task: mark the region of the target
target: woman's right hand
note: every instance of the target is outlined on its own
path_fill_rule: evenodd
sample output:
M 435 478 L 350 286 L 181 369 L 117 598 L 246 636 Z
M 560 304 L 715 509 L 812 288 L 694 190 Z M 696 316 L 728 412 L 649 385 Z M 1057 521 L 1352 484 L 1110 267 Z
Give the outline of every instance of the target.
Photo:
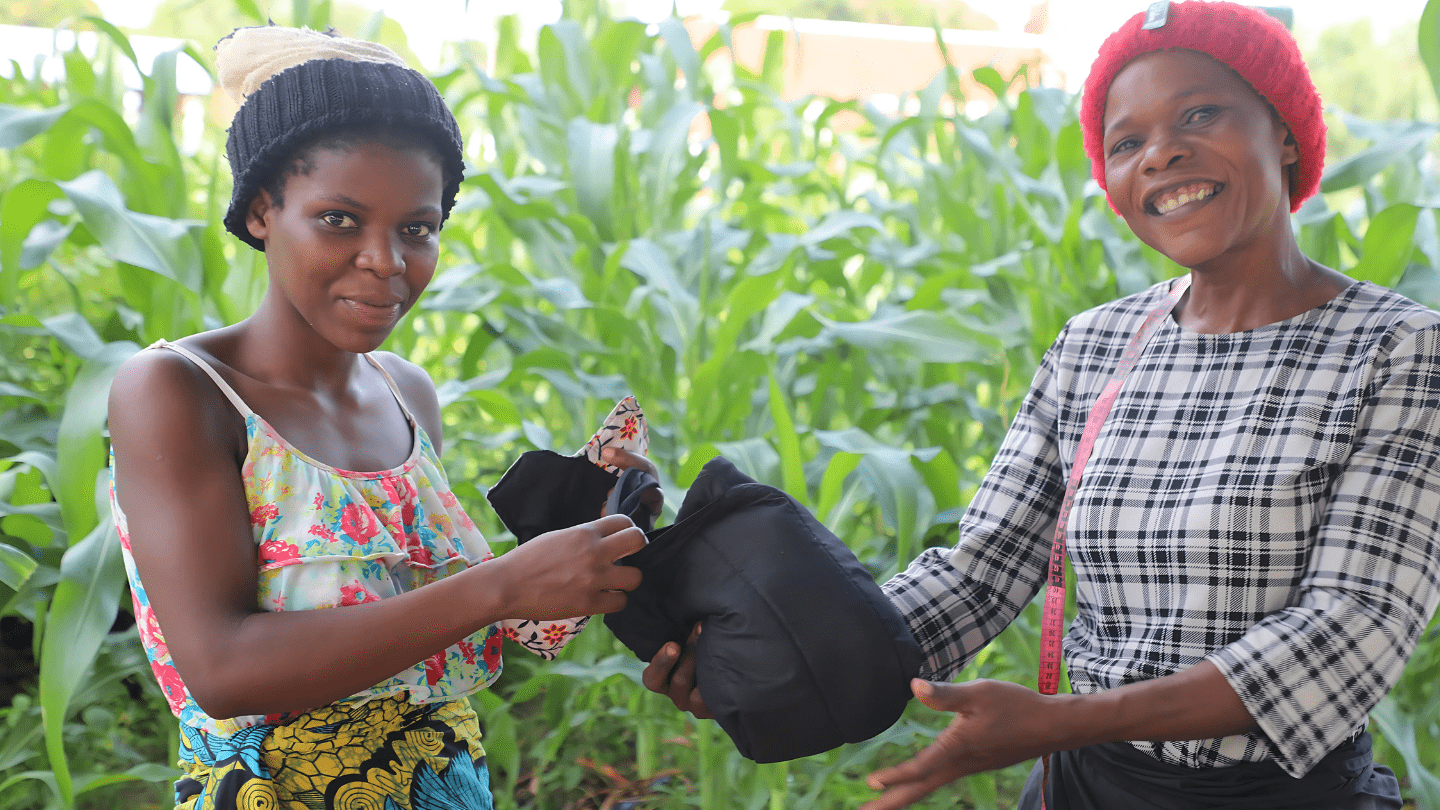
M 695 643 L 701 632 L 701 625 L 697 623 L 682 649 L 681 645 L 675 642 L 666 642 L 643 671 L 642 681 L 647 689 L 669 697 L 676 707 L 693 715 L 698 718 L 713 719 L 713 715 L 705 704 L 695 683 Z
M 639 568 L 617 564 L 618 560 L 646 547 L 645 534 L 626 515 L 612 515 L 572 527 L 542 534 L 506 553 L 490 564 L 504 566 L 505 611 L 508 617 L 538 620 L 553 620 L 618 611 L 626 605 L 626 591 L 634 590 L 642 582 Z

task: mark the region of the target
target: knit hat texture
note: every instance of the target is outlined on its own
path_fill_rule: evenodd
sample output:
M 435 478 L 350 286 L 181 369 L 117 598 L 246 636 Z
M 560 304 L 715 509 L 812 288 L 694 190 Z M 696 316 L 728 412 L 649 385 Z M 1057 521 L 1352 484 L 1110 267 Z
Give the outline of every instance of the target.
M 351 125 L 387 125 L 415 133 L 418 143 L 430 142 L 443 161 L 442 224 L 453 206 L 464 171 L 462 140 L 457 123 L 433 83 L 385 46 L 304 29 L 267 26 L 239 29 L 216 44 L 217 66 L 221 86 L 240 104 L 227 134 L 227 152 L 235 185 L 224 223 L 228 231 L 262 252 L 265 244 L 250 234 L 245 222 L 251 200 L 294 156 L 294 150 L 308 139 Z
M 1295 140 L 1300 155 L 1290 193 L 1292 213 L 1318 190 L 1324 163 L 1326 131 L 1320 98 L 1293 37 L 1281 22 L 1257 9 L 1233 3 L 1202 0 L 1168 3 L 1164 24 L 1145 31 L 1146 12 L 1137 13 L 1105 40 L 1086 80 L 1081 101 L 1080 119 L 1086 150 L 1091 160 L 1093 176 L 1103 189 L 1107 187 L 1104 173 L 1103 122 L 1108 90 L 1117 73 L 1136 57 L 1155 51 L 1178 48 L 1196 51 L 1217 59 L 1241 76 L 1275 109 Z

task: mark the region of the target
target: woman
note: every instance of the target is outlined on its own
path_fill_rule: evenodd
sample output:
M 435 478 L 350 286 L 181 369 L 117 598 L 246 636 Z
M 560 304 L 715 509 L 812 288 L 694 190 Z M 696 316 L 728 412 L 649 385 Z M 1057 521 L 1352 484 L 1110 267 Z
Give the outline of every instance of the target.
M 1095 440 L 1066 521 L 1079 612 L 1062 645 L 1074 695 L 1049 695 L 1001 682 L 941 683 L 955 674 L 1035 597 L 1050 568 L 1051 539 L 1087 418 L 1141 324 L 1173 291 L 1170 281 L 1072 318 L 1049 351 L 992 467 L 959 525 L 956 547 L 928 550 L 885 586 L 929 658 L 913 690 L 925 705 L 957 715 L 936 741 L 902 764 L 872 773 L 868 784 L 883 792 L 863 810 L 905 807 L 961 776 L 1039 757 L 1020 807 L 1075 808 L 1325 807 L 1400 808 L 1398 785 L 1388 769 L 1372 764 L 1365 716 L 1397 680 L 1440 594 L 1440 315 L 1389 291 L 1353 280 L 1304 256 L 1297 244 L 1288 215 L 1318 189 L 1325 140 L 1319 101 L 1292 37 L 1272 18 L 1241 5 L 1192 1 L 1151 6 L 1107 39 L 1086 83 L 1081 119 L 1096 178 L 1136 236 L 1188 270 L 1189 285 L 1138 356 Z M 684 678 L 663 678 L 681 652 L 672 645 L 653 661 L 649 681 L 684 707 L 704 708 Z
M 226 145 L 235 182 L 226 227 L 265 256 L 269 283 L 258 310 L 242 322 L 156 345 L 126 362 L 111 389 L 112 502 L 143 644 L 182 731 L 177 808 L 493 808 L 479 723 L 467 697 L 500 676 L 502 638 L 509 637 L 548 659 L 584 625 L 571 617 L 618 610 L 641 579 L 638 570 L 614 562 L 644 546 L 644 536 L 625 515 L 600 516 L 603 501 L 595 502 L 592 522 L 548 533 L 496 559 L 451 490 L 439 459 L 443 436 L 435 386 L 421 368 L 379 348 L 428 285 L 437 266 L 440 229 L 453 205 L 464 168 L 459 129 L 433 84 L 381 45 L 274 26 L 239 30 L 216 48 L 221 81 L 240 103 Z M 617 447 L 605 455 L 609 464 L 655 471 L 645 458 Z

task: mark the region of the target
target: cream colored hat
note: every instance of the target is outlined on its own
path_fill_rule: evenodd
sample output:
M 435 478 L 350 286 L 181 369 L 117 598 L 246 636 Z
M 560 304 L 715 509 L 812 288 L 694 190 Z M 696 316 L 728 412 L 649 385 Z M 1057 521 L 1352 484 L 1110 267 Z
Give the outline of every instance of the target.
M 316 59 L 344 59 L 349 61 L 386 63 L 408 67 L 395 52 L 383 45 L 304 28 L 289 28 L 277 26 L 238 28 L 233 33 L 220 40 L 215 47 L 219 82 L 231 99 L 241 105 L 263 82 L 284 70 Z

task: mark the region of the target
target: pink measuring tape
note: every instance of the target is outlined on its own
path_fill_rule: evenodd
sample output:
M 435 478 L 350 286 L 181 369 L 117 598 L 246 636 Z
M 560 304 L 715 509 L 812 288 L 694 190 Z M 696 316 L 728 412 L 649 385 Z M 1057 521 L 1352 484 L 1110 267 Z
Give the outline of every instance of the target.
M 1116 399 L 1125 379 L 1137 364 L 1144 348 L 1190 286 L 1189 274 L 1174 280 L 1166 297 L 1146 317 L 1126 348 L 1119 364 L 1090 410 L 1075 456 L 1058 516 L 1049 559 L 1047 584 L 1042 616 L 1041 644 L 1038 677 L 1038 692 L 1047 695 L 1057 695 L 1062 661 L 1061 651 L 1066 589 L 1065 572 L 1066 532 L 1070 511 L 1074 501 L 1083 470 L 1092 452 L 1100 430 Z M 1045 780 L 1048 784 L 1049 755 L 1043 759 Z M 1044 809 L 1044 785 L 1040 795 Z

